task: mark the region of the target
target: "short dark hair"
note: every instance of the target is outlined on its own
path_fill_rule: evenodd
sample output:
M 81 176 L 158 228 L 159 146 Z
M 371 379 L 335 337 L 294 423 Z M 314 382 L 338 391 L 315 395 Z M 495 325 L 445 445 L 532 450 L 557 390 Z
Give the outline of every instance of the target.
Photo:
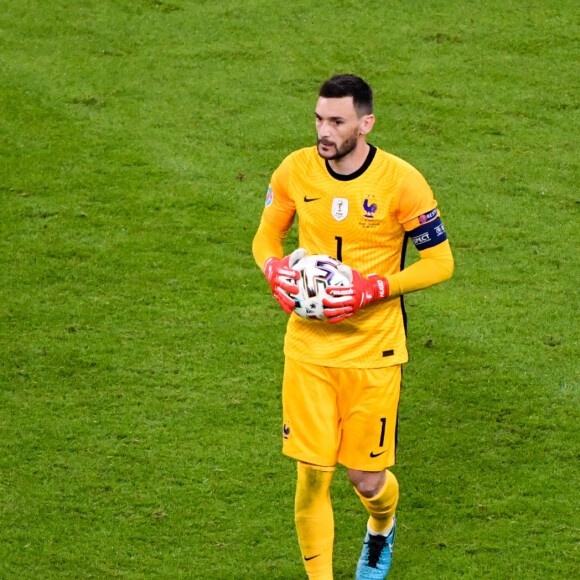
M 354 105 L 358 115 L 372 114 L 373 110 L 373 93 L 371 87 L 360 77 L 350 74 L 345 74 L 341 75 L 336 75 L 323 83 L 319 92 L 319 97 L 330 98 L 340 98 L 352 96 Z

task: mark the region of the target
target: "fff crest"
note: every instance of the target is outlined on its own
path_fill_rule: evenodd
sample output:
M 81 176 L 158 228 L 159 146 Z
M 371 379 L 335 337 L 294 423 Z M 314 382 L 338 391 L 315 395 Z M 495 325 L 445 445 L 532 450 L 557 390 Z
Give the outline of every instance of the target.
M 365 212 L 365 213 L 364 217 L 367 218 L 372 219 L 378 208 L 376 203 L 371 203 L 370 204 L 369 199 L 365 199 L 363 204 L 363 208 Z

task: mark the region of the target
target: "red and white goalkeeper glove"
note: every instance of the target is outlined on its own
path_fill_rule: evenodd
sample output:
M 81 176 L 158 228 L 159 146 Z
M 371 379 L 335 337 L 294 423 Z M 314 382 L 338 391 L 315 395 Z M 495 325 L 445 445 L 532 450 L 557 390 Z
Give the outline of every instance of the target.
M 298 280 L 300 276 L 299 272 L 291 268 L 306 255 L 306 250 L 300 248 L 283 258 L 270 257 L 266 262 L 263 269 L 264 274 L 270 285 L 274 296 L 284 310 L 290 315 L 295 305 L 294 301 L 285 293 L 297 294 L 299 290 L 295 284 L 290 284 L 286 279 Z
M 331 301 L 324 299 L 322 304 L 326 307 L 323 312 L 328 319 L 328 323 L 337 323 L 351 316 L 361 308 L 373 301 L 380 300 L 388 297 L 390 288 L 387 279 L 376 274 L 369 275 L 368 278 L 363 277 L 360 272 L 346 265 L 342 264 L 337 268 L 350 280 L 351 285 L 346 287 L 327 287 L 326 292 L 335 298 Z

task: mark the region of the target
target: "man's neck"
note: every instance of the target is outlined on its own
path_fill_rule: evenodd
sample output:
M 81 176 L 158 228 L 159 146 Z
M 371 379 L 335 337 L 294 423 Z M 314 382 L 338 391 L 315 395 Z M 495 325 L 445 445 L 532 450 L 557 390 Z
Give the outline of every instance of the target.
M 341 159 L 333 160 L 328 160 L 328 163 L 334 172 L 340 175 L 349 175 L 360 169 L 365 162 L 367 158 L 370 148 L 369 143 L 364 142 L 359 145 L 350 153 Z

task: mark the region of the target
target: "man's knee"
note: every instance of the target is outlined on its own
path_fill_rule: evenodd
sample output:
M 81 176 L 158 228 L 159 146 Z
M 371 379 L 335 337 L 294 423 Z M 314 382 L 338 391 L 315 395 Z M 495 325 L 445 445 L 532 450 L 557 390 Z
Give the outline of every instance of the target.
M 361 496 L 368 498 L 371 498 L 377 495 L 384 486 L 386 478 L 386 471 L 374 472 L 348 469 L 348 475 L 351 482 Z

